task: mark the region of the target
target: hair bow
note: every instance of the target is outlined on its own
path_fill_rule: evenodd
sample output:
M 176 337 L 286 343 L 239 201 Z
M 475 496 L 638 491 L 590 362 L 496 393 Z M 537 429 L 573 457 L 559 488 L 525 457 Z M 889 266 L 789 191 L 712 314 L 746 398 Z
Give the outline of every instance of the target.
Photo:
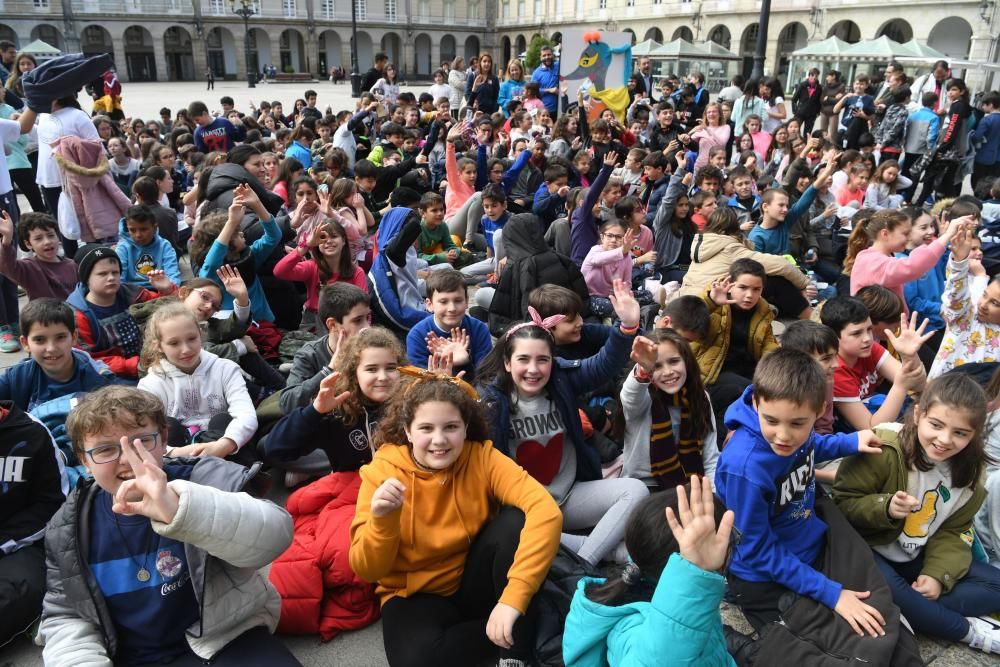
M 508 330 L 505 336 L 505 340 L 509 340 L 513 333 L 523 328 L 530 326 L 537 326 L 543 329 L 550 334 L 553 328 L 566 319 L 566 315 L 562 314 L 558 314 L 542 319 L 535 308 L 529 306 L 528 309 L 530 320 L 513 326 Z

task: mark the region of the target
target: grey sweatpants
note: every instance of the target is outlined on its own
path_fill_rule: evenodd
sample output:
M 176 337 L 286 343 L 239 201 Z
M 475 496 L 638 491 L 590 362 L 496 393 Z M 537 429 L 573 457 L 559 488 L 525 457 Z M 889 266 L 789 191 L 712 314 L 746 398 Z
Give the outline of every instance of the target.
M 565 545 L 576 550 L 579 556 L 595 565 L 611 553 L 623 540 L 627 520 L 633 511 L 649 494 L 648 488 L 641 480 L 632 478 L 614 478 L 575 483 L 569 496 L 561 506 L 563 514 L 563 529 L 568 530 L 581 530 L 593 527 L 590 534 L 581 540 L 579 536 L 565 535 L 562 540 Z

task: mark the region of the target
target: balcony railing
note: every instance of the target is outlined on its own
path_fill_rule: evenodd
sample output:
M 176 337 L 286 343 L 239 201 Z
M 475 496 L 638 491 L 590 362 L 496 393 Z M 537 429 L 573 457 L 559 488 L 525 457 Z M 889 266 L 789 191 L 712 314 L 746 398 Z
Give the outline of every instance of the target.
M 189 16 L 193 14 L 193 8 L 191 0 L 72 0 L 72 8 L 75 13 L 88 14 L 119 14 L 174 15 L 182 14 Z

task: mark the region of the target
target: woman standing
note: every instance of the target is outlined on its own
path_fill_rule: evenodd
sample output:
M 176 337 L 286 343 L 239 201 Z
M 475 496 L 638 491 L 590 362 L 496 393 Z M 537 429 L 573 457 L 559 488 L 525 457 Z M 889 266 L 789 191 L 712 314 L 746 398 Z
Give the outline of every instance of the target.
M 465 60 L 461 57 L 456 57 L 452 63 L 450 71 L 448 75 L 448 82 L 450 89 L 449 99 L 451 111 L 454 118 L 458 118 L 458 111 L 461 106 L 465 96 L 467 74 L 465 70 Z
M 466 84 L 466 98 L 471 107 L 488 114 L 495 113 L 499 108 L 498 100 L 499 92 L 499 80 L 493 72 L 493 60 L 491 54 L 485 53 L 479 57 L 476 69 L 469 73 Z
M 31 54 L 23 53 L 19 53 L 16 57 L 5 85 L 6 89 L 11 91 L 20 97 L 24 96 L 23 88 L 20 82 L 20 77 L 34 69 L 37 65 L 35 58 Z
M 761 82 L 759 94 L 766 106 L 766 113 L 762 116 L 763 120 L 763 128 L 765 132 L 772 133 L 783 124 L 786 117 L 786 111 L 782 94 L 782 88 L 780 82 L 776 79 L 770 78 Z
M 523 66 L 518 59 L 512 59 L 508 64 L 505 81 L 500 86 L 498 100 L 499 106 L 505 117 L 511 117 L 507 106 L 512 100 L 519 99 L 523 96 L 525 83 Z

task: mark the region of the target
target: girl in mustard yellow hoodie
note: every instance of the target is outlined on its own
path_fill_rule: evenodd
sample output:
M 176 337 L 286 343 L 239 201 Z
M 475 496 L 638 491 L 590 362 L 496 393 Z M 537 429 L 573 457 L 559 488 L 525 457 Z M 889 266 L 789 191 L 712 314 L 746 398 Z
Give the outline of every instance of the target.
M 542 583 L 559 546 L 562 519 L 560 509 L 544 487 L 485 439 L 488 431 L 473 389 L 458 379 L 428 375 L 406 383 L 389 405 L 374 438 L 377 449 L 372 462 L 360 469 L 362 482 L 351 532 L 350 565 L 361 578 L 376 583 L 382 606 L 384 645 L 390 666 L 477 664 L 494 654 L 502 667 L 523 666 L 532 653 L 535 629 L 531 601 Z

